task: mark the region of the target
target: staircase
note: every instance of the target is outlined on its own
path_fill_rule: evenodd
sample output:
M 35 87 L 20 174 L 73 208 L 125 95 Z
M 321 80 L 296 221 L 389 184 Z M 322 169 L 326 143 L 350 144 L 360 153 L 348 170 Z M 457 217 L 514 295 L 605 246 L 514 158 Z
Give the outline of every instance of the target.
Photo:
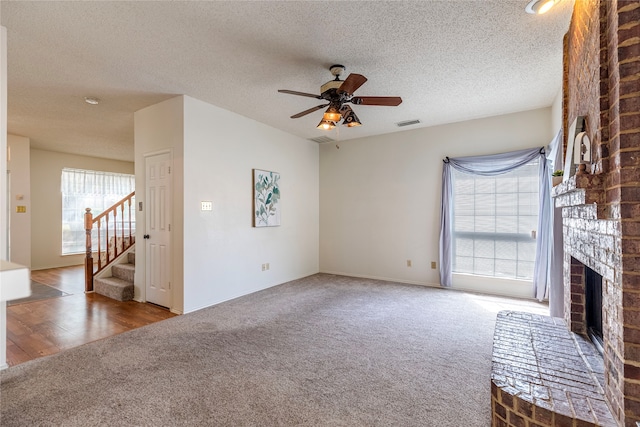
M 132 192 L 112 206 L 107 209 L 94 218 L 90 208 L 86 208 L 84 217 L 85 223 L 86 248 L 85 263 L 85 292 L 94 292 L 94 277 L 106 268 L 110 266 L 135 244 L 135 192 Z M 113 269 L 112 273 L 116 279 L 122 279 L 133 282 L 133 273 L 126 273 L 124 269 L 119 269 L 115 274 Z M 120 283 L 124 289 L 122 298 L 133 299 L 133 294 L 129 297 L 129 292 L 124 284 Z M 103 286 L 102 291 L 117 294 L 122 292 L 110 292 Z M 94 263 L 93 256 L 96 252 L 98 260 Z M 134 264 L 133 258 L 129 257 L 129 263 Z M 94 251 L 94 239 L 97 244 Z M 116 284 L 113 279 L 111 285 Z
M 94 283 L 94 292 L 119 301 L 128 301 L 133 299 L 134 295 L 135 252 L 132 251 L 127 254 L 127 259 L 128 263 L 122 264 L 114 264 L 112 267 L 112 277 L 99 278 L 95 278 Z

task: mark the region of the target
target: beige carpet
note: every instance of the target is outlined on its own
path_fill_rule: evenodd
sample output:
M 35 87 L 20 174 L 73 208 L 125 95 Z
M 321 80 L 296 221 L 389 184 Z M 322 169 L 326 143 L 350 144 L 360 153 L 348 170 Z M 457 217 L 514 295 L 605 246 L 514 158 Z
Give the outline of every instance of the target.
M 15 366 L 0 373 L 0 426 L 34 426 L 38 425 L 83 426 L 107 425 L 124 426 L 446 426 L 485 427 L 489 425 L 489 395 L 492 336 L 497 310 L 513 307 L 508 300 L 386 282 L 318 274 L 193 313 L 171 319 L 61 353 Z

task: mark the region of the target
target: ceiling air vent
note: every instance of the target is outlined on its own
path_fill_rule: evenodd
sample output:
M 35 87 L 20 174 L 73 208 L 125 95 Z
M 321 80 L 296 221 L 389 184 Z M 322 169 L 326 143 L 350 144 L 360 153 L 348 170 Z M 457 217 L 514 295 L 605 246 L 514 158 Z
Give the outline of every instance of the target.
M 335 141 L 335 140 L 326 136 L 319 136 L 321 137 L 311 138 L 308 140 L 318 143 L 326 143 Z
M 396 125 L 399 127 L 403 127 L 418 124 L 420 123 L 420 120 L 416 120 L 410 120 L 396 123 Z

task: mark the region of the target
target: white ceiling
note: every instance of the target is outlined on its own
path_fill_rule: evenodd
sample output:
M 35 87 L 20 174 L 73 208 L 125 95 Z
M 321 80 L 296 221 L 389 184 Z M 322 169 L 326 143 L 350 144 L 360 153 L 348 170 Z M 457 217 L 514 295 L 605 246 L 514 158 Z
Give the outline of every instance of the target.
M 545 15 L 535 16 L 523 12 L 528 0 L 425 1 L 359 2 L 298 1 L 135 2 L 32 2 L 3 0 L 0 4 L 1 22 L 8 32 L 8 133 L 30 137 L 33 148 L 133 161 L 133 112 L 176 95 L 185 94 L 304 138 L 326 135 L 343 140 L 398 131 L 395 123 L 419 118 L 423 127 L 550 106 L 562 83 L 562 39 L 567 30 L 574 0 L 565 0 Z M 399 107 L 353 106 L 364 125 L 358 128 L 341 127 L 339 134 L 315 129 L 323 113 L 319 111 L 295 120 L 288 117 L 322 102 L 314 99 L 277 93 L 278 88 L 319 94 L 321 84 L 333 78 L 327 68 L 334 63 L 344 64 L 349 72 L 364 74 L 369 80 L 355 94 L 363 96 L 402 96 L 403 102 Z M 84 96 L 97 96 L 102 102 L 94 107 L 84 102 Z

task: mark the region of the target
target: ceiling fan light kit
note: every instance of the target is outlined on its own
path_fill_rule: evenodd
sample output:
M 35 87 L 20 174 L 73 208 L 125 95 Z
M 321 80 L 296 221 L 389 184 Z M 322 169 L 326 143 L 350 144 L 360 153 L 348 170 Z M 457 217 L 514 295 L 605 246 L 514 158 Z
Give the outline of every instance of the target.
M 332 121 L 326 120 L 323 118 L 318 125 L 317 128 L 323 130 L 329 130 L 333 129 L 336 125 L 336 123 Z
M 340 76 L 346 69 L 343 65 L 335 64 L 328 68 L 335 78 L 321 86 L 321 94 L 319 95 L 289 90 L 278 90 L 278 92 L 300 96 L 322 99 L 329 102 L 328 104 L 319 105 L 291 116 L 291 118 L 299 118 L 328 106 L 329 107 L 325 112 L 321 121 L 317 127 L 318 129 L 329 130 L 333 129 L 340 120 L 344 120 L 342 124 L 348 127 L 353 127 L 363 125 L 355 113 L 346 103 L 351 103 L 355 105 L 388 106 L 398 106 L 403 100 L 399 97 L 354 97 L 353 93 L 368 80 L 361 74 L 350 74 L 344 81 L 340 80 Z
M 331 104 L 326 111 L 323 116 L 323 119 L 327 121 L 337 122 L 341 120 L 342 116 L 339 110 L 339 106 L 335 105 L 336 104 Z
M 341 110 L 344 118 L 343 125 L 348 127 L 352 127 L 361 126 L 362 124 L 357 116 L 350 106 L 344 105 Z

